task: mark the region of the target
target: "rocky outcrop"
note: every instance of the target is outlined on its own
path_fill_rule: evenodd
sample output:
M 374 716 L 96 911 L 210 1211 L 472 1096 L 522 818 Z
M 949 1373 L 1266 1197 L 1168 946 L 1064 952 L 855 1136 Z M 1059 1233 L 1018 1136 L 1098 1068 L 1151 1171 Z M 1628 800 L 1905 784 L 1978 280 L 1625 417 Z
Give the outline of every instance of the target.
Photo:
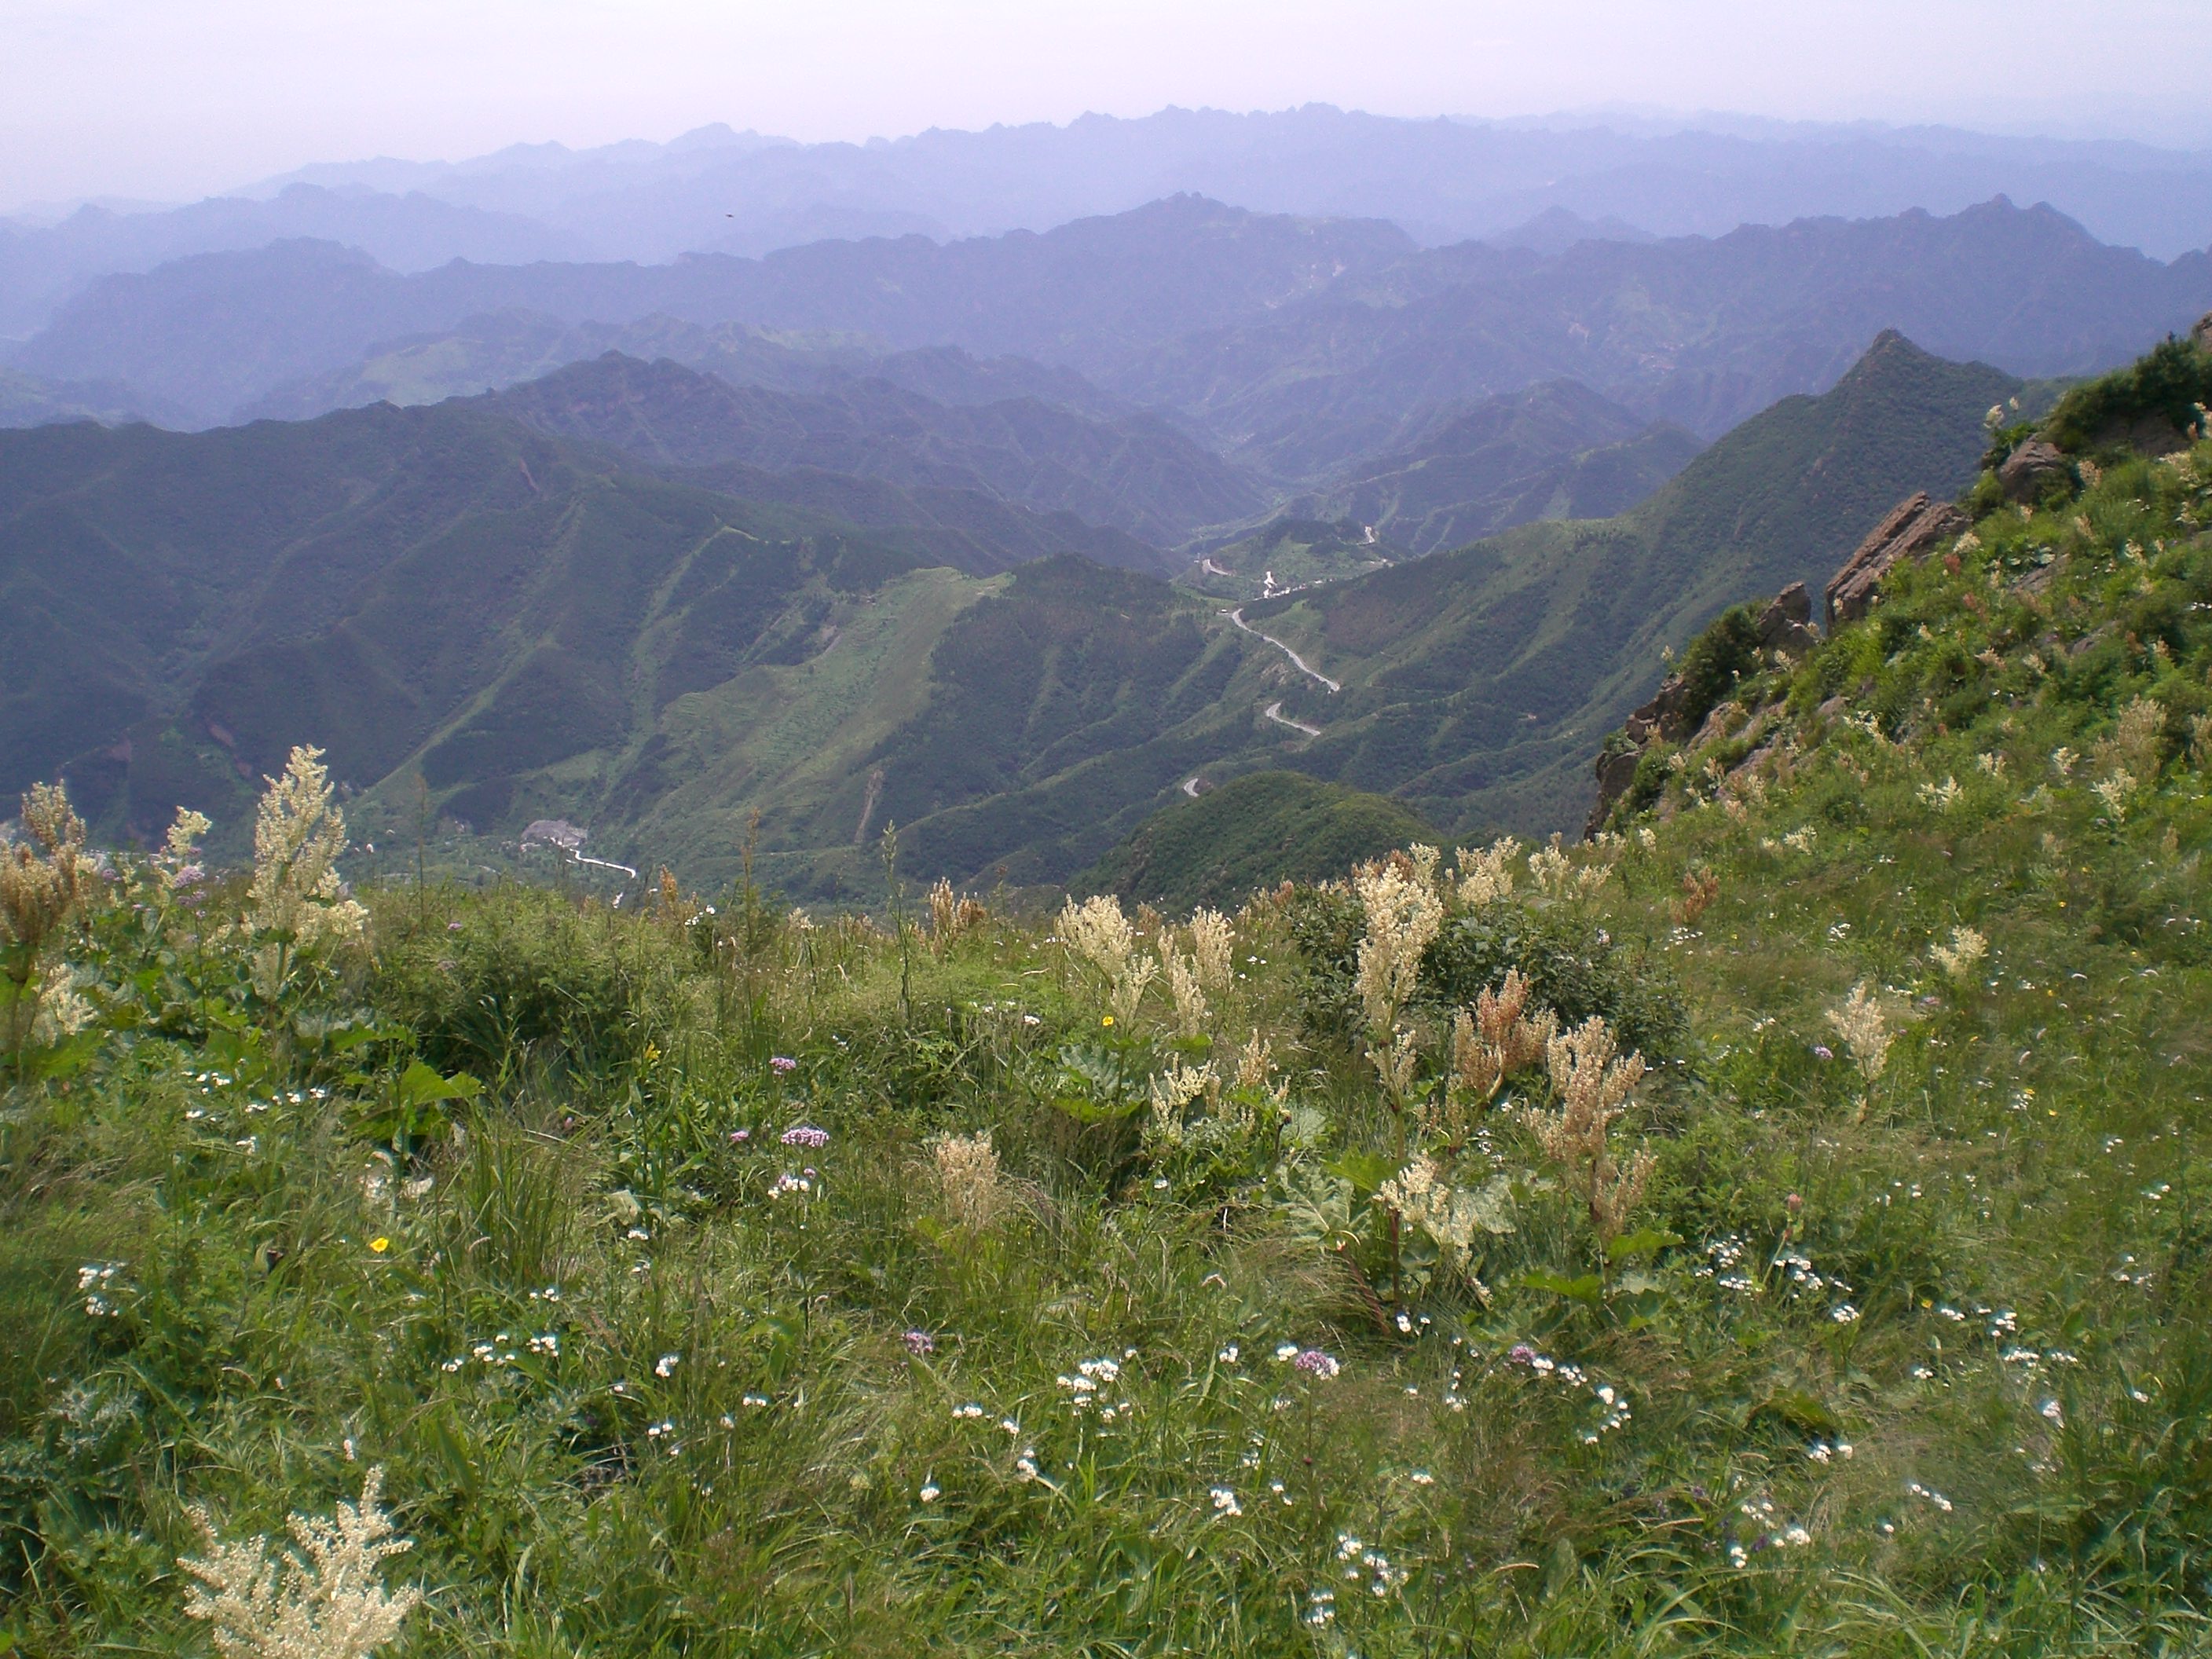
M 1626 746 L 1610 743 L 1594 764 L 1599 794 L 1583 832 L 1587 840 L 1602 828 L 1615 805 L 1631 788 L 1643 756 L 1654 744 L 1679 744 L 1692 735 L 1688 688 L 1682 674 L 1668 674 L 1653 697 L 1630 714 L 1621 732 Z M 1812 602 L 1806 585 L 1800 581 L 1783 589 L 1760 613 L 1755 623 L 1762 656 L 1778 661 L 1802 657 L 1820 639 L 1810 625 Z M 1700 716 L 1710 726 L 1715 711 L 1706 710 Z
M 2049 441 L 2037 436 L 2020 444 L 1997 469 L 1997 483 L 2008 500 L 2016 503 L 2032 505 L 2039 501 L 2047 483 L 2056 478 L 2072 479 L 2072 466 L 2067 457 Z
M 1810 625 L 1812 604 L 1808 588 L 1802 581 L 1791 584 L 1777 595 L 1758 618 L 1757 625 L 1761 651 L 1779 657 L 1799 658 L 1806 654 L 1819 640 Z
M 1827 585 L 1825 593 L 1827 624 L 1831 631 L 1840 623 L 1860 618 L 1870 609 L 1880 581 L 1900 559 L 1923 557 L 1937 543 L 1966 532 L 1972 523 L 1966 514 L 1953 504 L 1934 502 L 1925 492 L 1918 492 L 1898 505 L 1881 521 Z
M 1687 732 L 1686 682 L 1679 673 L 1668 676 L 1654 696 L 1631 714 L 1625 726 L 1628 740 L 1641 749 L 1656 738 L 1662 742 L 1679 742 Z
M 2191 332 L 2191 339 L 2199 348 L 2212 352 L 2212 312 L 2209 312 L 2196 325 Z

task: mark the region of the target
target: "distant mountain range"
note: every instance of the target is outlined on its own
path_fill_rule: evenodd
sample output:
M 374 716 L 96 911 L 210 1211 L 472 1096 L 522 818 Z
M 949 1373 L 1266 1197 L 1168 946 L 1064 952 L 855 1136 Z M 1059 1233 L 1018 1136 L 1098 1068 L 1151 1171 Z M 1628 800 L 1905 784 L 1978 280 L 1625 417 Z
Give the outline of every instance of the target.
M 1916 487 L 1950 493 L 1973 471 L 1984 408 L 2022 388 L 1996 368 L 1944 362 L 1890 335 L 1826 396 L 1786 399 L 1703 452 L 1641 507 L 1607 521 L 1551 521 L 1226 615 L 1222 602 L 1100 561 L 1123 543 L 1080 543 L 1085 526 L 1003 500 L 984 469 L 1006 464 L 999 418 L 943 436 L 983 489 L 771 465 L 787 414 L 840 420 L 854 402 L 762 401 L 674 366 L 610 358 L 505 394 L 185 434 L 79 422 L 0 435 L 0 791 L 60 771 L 108 836 L 150 836 L 179 801 L 211 811 L 235 851 L 250 820 L 251 782 L 301 740 L 325 744 L 366 840 L 398 834 L 421 790 L 447 817 L 497 836 L 546 816 L 588 825 L 596 851 L 709 884 L 731 875 L 747 814 L 759 809 L 769 872 L 791 892 L 836 897 L 872 881 L 868 836 L 896 820 L 909 871 L 971 880 L 1058 881 L 1086 866 L 1161 803 L 1273 766 L 1395 795 L 1448 834 L 1568 823 L 1583 810 L 1589 743 L 1649 684 L 1659 657 L 1728 602 L 1829 569 L 1891 501 Z M 794 502 L 811 489 L 827 501 L 966 501 L 998 527 L 996 542 L 951 522 L 866 528 Z M 757 459 L 698 465 L 703 448 L 727 440 Z M 865 462 L 866 445 L 817 458 Z
M 200 253 L 248 249 L 302 235 L 360 247 L 397 271 L 428 270 L 456 258 L 507 264 L 550 259 L 660 263 L 695 252 L 751 256 L 827 239 L 920 234 L 940 240 L 1047 229 L 1189 191 L 1267 214 L 1388 219 L 1424 246 L 1479 238 L 1558 253 L 1571 237 L 1705 234 L 1811 216 L 1880 217 L 1917 206 L 1945 214 L 2002 193 L 2022 202 L 2048 201 L 2105 240 L 2168 257 L 2212 243 L 2212 156 L 2124 143 L 2004 138 L 1952 130 L 1778 124 L 1712 118 L 1669 123 L 1592 118 L 1513 123 L 1389 118 L 1311 106 L 1269 114 L 1167 110 L 1148 118 L 925 133 L 890 143 L 801 144 L 713 125 L 663 144 L 635 141 L 577 152 L 556 144 L 523 145 L 459 163 L 383 161 L 308 167 L 227 197 L 152 212 L 87 208 L 56 223 L 0 222 L 0 336 L 30 333 L 88 281 Z
M 867 372 L 852 356 L 955 347 L 981 361 L 1024 358 L 1030 392 L 1097 412 L 1115 404 L 1153 409 L 1284 488 L 1329 484 L 1358 463 L 1407 449 L 1445 413 L 1546 380 L 1572 379 L 1633 412 L 1711 438 L 1784 395 L 1826 388 L 1883 327 L 1899 327 L 1938 352 L 2036 376 L 2098 371 L 2212 307 L 2212 254 L 2164 263 L 2103 245 L 2056 212 L 1994 202 L 1952 216 L 1816 222 L 1640 244 L 1582 241 L 1555 255 L 1475 244 L 1425 251 L 1387 222 L 1261 216 L 1188 196 L 1052 230 L 940 246 L 923 239 L 815 244 L 756 260 L 702 255 L 666 265 L 453 265 L 404 276 L 355 252 L 310 241 L 198 258 L 94 284 L 13 356 L 10 368 L 47 381 L 117 385 L 200 426 L 268 409 L 301 416 L 382 386 L 407 396 L 482 388 L 630 331 L 686 334 L 676 354 L 732 379 L 788 387 L 836 370 Z
M 489 397 L 490 404 L 545 433 L 610 444 L 650 464 L 707 478 L 725 464 L 775 472 L 798 467 L 880 479 L 902 487 L 968 489 L 1046 512 L 1065 513 L 1164 547 L 1177 545 L 1199 529 L 1246 516 L 1265 506 L 1267 496 L 1249 476 L 1153 416 L 1133 415 L 1104 421 L 1031 398 L 949 406 L 876 378 L 855 379 L 828 392 L 807 393 L 732 385 L 665 360 L 651 364 L 611 353 Z

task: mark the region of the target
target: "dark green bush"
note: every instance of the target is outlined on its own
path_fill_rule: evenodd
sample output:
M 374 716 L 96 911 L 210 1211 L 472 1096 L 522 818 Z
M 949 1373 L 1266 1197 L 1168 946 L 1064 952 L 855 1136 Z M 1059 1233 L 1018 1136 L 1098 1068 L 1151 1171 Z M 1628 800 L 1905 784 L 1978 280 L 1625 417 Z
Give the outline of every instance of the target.
M 1511 901 L 1499 901 L 1448 921 L 1424 957 L 1419 1000 L 1437 1011 L 1466 1006 L 1516 969 L 1531 983 L 1536 1003 L 1553 1009 L 1569 1025 L 1598 1014 L 1613 1025 L 1625 1048 L 1638 1048 L 1655 1063 L 1679 1054 L 1687 1032 L 1684 1006 L 1670 979 L 1644 957 L 1619 947 L 1601 928 L 1562 908 L 1535 908 Z M 1357 1032 L 1361 1014 L 1353 981 L 1364 920 L 1357 897 L 1346 889 L 1301 889 L 1291 905 L 1291 930 L 1300 955 L 1307 1022 L 1316 1030 L 1342 1037 Z
M 2181 433 L 2195 433 L 2201 421 L 2200 406 L 2212 403 L 2212 356 L 2188 341 L 2172 336 L 2136 363 L 2073 389 L 2062 398 L 2045 424 L 2045 433 L 2059 448 L 2075 454 L 2112 441 L 2106 434 L 2153 416 L 2165 419 Z
M 374 991 L 380 1012 L 412 1030 L 424 1058 L 441 1071 L 467 1070 L 489 1079 L 508 1074 L 528 1054 L 587 1073 L 609 1070 L 634 1058 L 647 1039 L 637 1014 L 650 962 L 638 929 L 613 927 L 554 894 L 515 889 L 473 903 L 460 926 L 449 931 L 437 922 L 386 951 Z

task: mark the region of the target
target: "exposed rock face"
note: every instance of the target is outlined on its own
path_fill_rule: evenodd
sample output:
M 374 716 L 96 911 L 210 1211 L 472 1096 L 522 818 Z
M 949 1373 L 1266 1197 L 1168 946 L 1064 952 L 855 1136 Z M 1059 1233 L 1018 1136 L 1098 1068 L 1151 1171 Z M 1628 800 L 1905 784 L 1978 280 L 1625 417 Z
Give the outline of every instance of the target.
M 2212 351 L 2212 312 L 2209 312 L 2195 325 L 2191 337 L 2194 343 L 2202 349 Z
M 1637 749 L 1610 754 L 1601 754 L 1595 767 L 1599 794 L 1584 827 L 1583 839 L 1591 839 L 1603 825 L 1613 807 L 1631 787 L 1642 757 L 1642 750 Z
M 2065 455 L 2046 440 L 2038 437 L 2023 441 L 2000 466 L 1997 472 L 1998 483 L 2008 499 L 2016 503 L 2033 504 L 2039 499 L 2046 481 L 2057 477 L 2071 477 L 2071 465 Z
M 1594 766 L 1599 794 L 1583 832 L 1587 840 L 1602 828 L 1613 808 L 1632 786 L 1642 757 L 1653 743 L 1679 744 L 1690 736 L 1686 682 L 1680 674 L 1669 674 L 1651 699 L 1630 714 L 1622 731 L 1631 747 L 1601 753 Z M 1756 622 L 1761 651 L 1786 658 L 1801 657 L 1818 641 L 1818 635 L 1809 625 L 1813 602 L 1802 582 L 1786 586 L 1763 611 Z M 1723 714 L 1719 708 L 1707 713 L 1698 739 L 1703 741 Z
M 1803 656 L 1817 642 L 1817 636 L 1809 625 L 1813 605 L 1805 583 L 1796 582 L 1782 590 L 1760 615 L 1757 623 L 1761 650 L 1793 658 Z
M 1922 557 L 1940 541 L 1966 531 L 1972 523 L 1966 514 L 1953 504 L 1933 502 L 1925 492 L 1919 492 L 1902 501 L 1882 520 L 1827 585 L 1825 593 L 1828 629 L 1866 615 L 1881 579 L 1900 559 Z

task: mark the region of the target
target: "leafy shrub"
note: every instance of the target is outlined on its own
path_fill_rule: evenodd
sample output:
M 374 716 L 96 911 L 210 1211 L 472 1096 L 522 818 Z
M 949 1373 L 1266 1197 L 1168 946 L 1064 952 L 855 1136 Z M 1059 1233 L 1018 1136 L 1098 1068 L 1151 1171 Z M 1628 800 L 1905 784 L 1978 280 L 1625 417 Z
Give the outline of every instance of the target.
M 527 1054 L 589 1072 L 607 1070 L 635 1057 L 647 1041 L 637 1018 L 650 963 L 648 933 L 612 926 L 549 893 L 511 890 L 472 905 L 459 924 L 409 936 L 386 951 L 378 987 L 382 1012 L 414 1031 L 422 1055 L 441 1071 L 469 1070 L 493 1077 L 508 1076 Z
M 2212 355 L 2179 337 L 2170 337 L 2135 363 L 2068 392 L 2045 422 L 2045 432 L 2059 448 L 2075 454 L 2112 441 L 2109 434 L 2153 417 L 2164 419 L 2184 434 L 2198 431 L 2203 406 L 2212 403 Z
M 1482 990 L 1496 988 L 1515 969 L 1531 984 L 1533 1004 L 1552 1009 L 1569 1026 L 1599 1015 L 1618 1033 L 1624 1048 L 1638 1049 L 1655 1062 L 1679 1053 L 1686 1030 L 1686 1010 L 1672 983 L 1640 955 L 1620 948 L 1599 926 L 1562 907 L 1532 908 L 1510 899 L 1480 906 L 1448 921 L 1424 955 L 1418 1002 L 1438 1010 L 1470 1006 Z M 1307 1021 L 1316 1030 L 1341 1036 L 1360 1030 L 1361 1015 L 1352 982 L 1364 921 L 1358 899 L 1346 890 L 1335 886 L 1299 890 L 1289 907 L 1290 928 L 1301 960 L 1300 986 Z
M 1739 678 L 1754 671 L 1759 665 L 1759 644 L 1754 606 L 1745 603 L 1724 611 L 1699 633 L 1682 655 L 1678 670 L 1685 686 L 1682 717 L 1687 732 L 1693 733 L 1711 713 L 1734 689 Z
M 1565 1025 L 1574 1026 L 1594 1016 L 1601 1017 L 1618 1036 L 1623 1050 L 1639 1050 L 1654 1063 L 1679 1053 L 1686 1032 L 1686 1015 L 1680 999 L 1668 978 L 1642 954 L 1622 949 L 1595 922 L 1562 907 L 1539 909 L 1504 900 L 1485 905 L 1448 923 L 1423 960 L 1423 988 L 1430 997 L 1447 1006 L 1469 1006 L 1480 991 L 1500 985 L 1509 970 L 1517 969 L 1532 987 L 1532 1002 L 1556 1012 Z

